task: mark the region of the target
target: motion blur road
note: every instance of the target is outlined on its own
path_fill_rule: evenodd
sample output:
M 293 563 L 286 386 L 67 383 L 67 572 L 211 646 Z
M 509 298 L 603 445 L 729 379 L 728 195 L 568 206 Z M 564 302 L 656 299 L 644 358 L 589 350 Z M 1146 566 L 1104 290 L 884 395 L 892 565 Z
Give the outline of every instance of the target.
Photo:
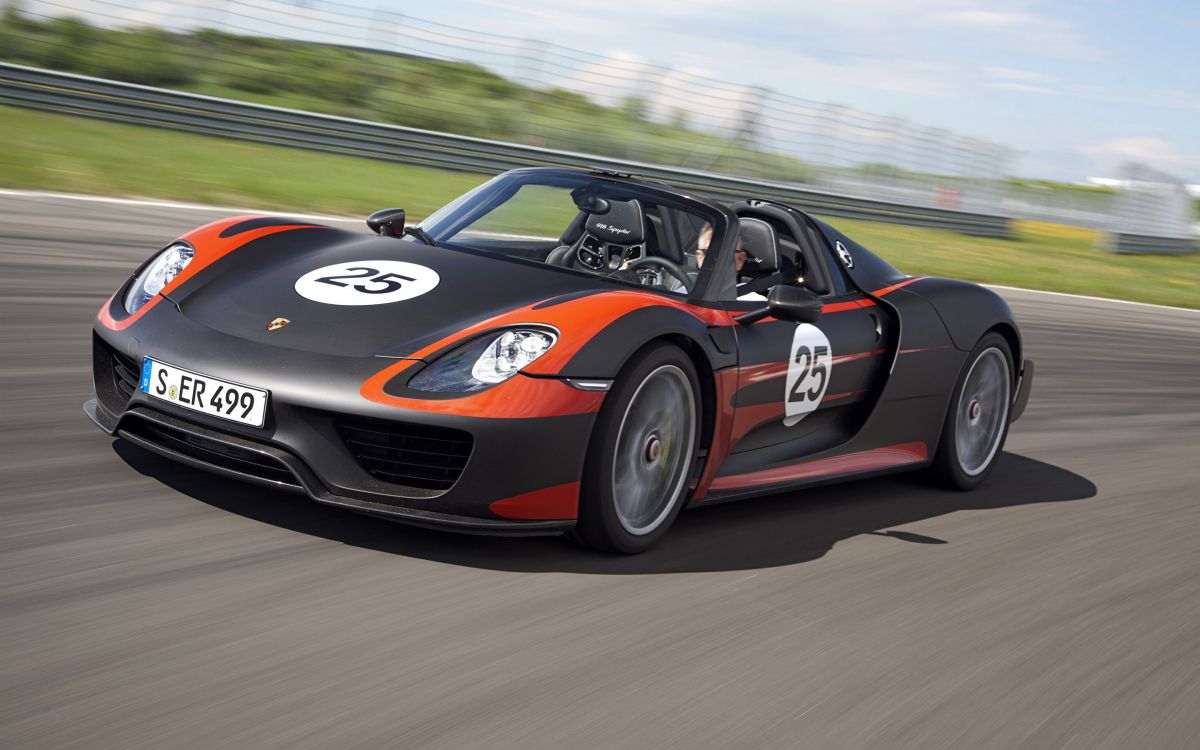
M 190 470 L 103 436 L 79 408 L 90 392 L 89 324 L 99 305 L 141 259 L 173 237 L 224 212 L 175 209 L 0 194 L 0 395 L 0 746 L 7 748 L 662 747 L 979 748 L 1197 747 L 1200 729 L 1200 313 L 1008 291 L 1039 369 L 1032 401 L 988 485 L 969 495 L 940 491 L 901 476 L 685 513 L 662 546 L 639 558 L 602 557 L 558 539 L 486 539 L 405 528 Z

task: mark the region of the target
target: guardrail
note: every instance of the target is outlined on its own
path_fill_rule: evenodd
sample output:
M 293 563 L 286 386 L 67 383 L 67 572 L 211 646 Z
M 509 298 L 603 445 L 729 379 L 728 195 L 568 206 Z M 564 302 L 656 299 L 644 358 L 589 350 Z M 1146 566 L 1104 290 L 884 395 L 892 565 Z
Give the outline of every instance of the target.
M 1107 251 L 1118 254 L 1159 255 L 1182 255 L 1200 253 L 1200 240 L 1184 237 L 1168 237 L 1121 233 L 1110 233 L 1105 238 L 1103 246 Z
M 754 197 L 788 202 L 818 215 L 943 229 L 976 236 L 1010 237 L 1009 217 L 902 204 L 821 192 L 792 185 L 502 142 L 205 96 L 0 62 L 0 103 L 94 118 L 361 157 L 468 172 L 490 174 L 522 166 L 592 166 L 631 172 L 727 201 Z

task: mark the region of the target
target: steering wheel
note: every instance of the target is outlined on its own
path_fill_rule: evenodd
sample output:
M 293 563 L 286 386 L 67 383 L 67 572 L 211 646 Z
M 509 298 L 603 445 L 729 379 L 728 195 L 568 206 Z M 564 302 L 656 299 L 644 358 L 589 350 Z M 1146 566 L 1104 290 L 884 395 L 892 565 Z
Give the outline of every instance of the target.
M 682 268 L 675 263 L 665 258 L 654 256 L 648 256 L 630 262 L 624 270 L 629 271 L 636 271 L 640 268 L 651 266 L 659 266 L 682 284 L 684 288 L 690 289 L 693 284 L 693 282 Z

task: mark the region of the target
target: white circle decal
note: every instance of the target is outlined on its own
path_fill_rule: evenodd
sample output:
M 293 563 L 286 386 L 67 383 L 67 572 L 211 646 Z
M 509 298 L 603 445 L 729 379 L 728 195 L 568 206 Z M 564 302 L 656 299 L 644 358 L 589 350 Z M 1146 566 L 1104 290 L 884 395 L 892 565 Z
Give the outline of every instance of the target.
M 438 285 L 440 277 L 433 269 L 417 264 L 393 260 L 365 260 L 346 262 L 323 267 L 307 273 L 295 282 L 295 291 L 305 298 L 325 304 L 358 306 L 382 304 L 408 300 L 426 294 Z
M 798 423 L 807 415 L 816 410 L 824 396 L 830 379 L 832 366 L 832 354 L 829 340 L 818 327 L 808 323 L 798 325 L 794 333 L 786 380 L 784 425 L 789 427 Z

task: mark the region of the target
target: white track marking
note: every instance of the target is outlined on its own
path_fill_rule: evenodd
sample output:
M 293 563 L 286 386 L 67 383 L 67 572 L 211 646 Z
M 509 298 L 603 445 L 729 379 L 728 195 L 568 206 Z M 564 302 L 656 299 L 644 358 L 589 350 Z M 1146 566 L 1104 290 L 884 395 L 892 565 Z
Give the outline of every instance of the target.
M 1200 309 L 1187 308 L 1135 301 L 1058 292 L 990 284 L 980 284 L 990 289 L 1030 293 L 1093 301 L 1105 303 L 1112 303 L 1145 307 L 1191 313 L 1200 313 Z
M 272 209 L 253 209 L 179 202 L 128 198 L 119 198 L 47 191 L 16 190 L 0 188 L 0 196 L 7 196 L 90 201 L 113 204 L 168 208 L 187 210 L 224 212 L 239 214 L 260 214 L 284 216 L 307 220 L 355 223 L 363 221 L 361 217 L 353 217 L 298 213 Z M 1088 300 L 1097 302 L 1139 306 L 1200 314 L 1200 309 L 1187 308 L 1134 301 L 991 284 L 980 284 L 987 288 Z
M 0 189 L 0 196 L 6 196 L 86 201 L 113 204 L 201 211 L 282 216 L 307 220 L 360 223 L 364 220 L 359 217 L 333 216 L 329 215 L 299 213 L 275 209 L 256 209 L 143 199 L 121 198 L 43 191 L 30 191 L 6 189 Z

